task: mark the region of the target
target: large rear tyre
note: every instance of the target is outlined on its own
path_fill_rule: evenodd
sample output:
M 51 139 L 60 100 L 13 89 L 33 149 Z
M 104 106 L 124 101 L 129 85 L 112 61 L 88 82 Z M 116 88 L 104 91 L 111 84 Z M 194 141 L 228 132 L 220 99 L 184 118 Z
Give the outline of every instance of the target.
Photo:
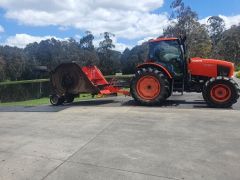
M 155 105 L 163 103 L 169 95 L 170 93 L 170 87 L 169 82 L 167 78 L 162 72 L 155 68 L 142 68 L 137 71 L 131 82 L 130 89 L 131 94 L 134 99 L 139 103 L 142 105 Z
M 239 97 L 239 92 L 240 92 L 238 84 L 232 79 L 230 78 L 219 76 L 220 77 L 210 79 L 210 80 L 206 82 L 205 87 L 203 91 L 203 97 L 208 105 L 211 107 L 220 108 L 226 108 L 230 107 L 237 102 L 237 101 Z

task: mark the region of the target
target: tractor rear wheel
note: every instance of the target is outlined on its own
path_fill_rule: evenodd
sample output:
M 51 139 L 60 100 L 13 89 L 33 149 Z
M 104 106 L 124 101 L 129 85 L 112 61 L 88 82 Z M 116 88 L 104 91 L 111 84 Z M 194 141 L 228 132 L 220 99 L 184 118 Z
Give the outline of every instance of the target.
M 207 103 L 210 107 L 222 108 L 226 108 L 230 107 L 237 102 L 237 100 L 239 97 L 240 92 L 238 84 L 232 79 L 230 78 L 219 76 L 220 77 L 210 79 L 210 80 L 206 82 L 205 86 L 203 89 L 203 97 Z
M 169 82 L 167 78 L 162 72 L 155 68 L 149 68 L 151 67 L 147 68 L 143 68 L 138 70 L 135 75 L 131 82 L 130 91 L 132 96 L 136 101 L 142 105 L 155 105 L 160 104 L 166 100 L 170 93 L 170 87 Z

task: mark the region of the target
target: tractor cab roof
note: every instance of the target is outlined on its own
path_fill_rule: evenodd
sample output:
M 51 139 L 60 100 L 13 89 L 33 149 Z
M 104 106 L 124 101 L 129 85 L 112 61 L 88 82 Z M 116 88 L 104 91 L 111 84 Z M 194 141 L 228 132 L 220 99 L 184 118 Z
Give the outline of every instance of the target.
M 158 38 L 156 39 L 151 40 L 148 42 L 154 42 L 167 41 L 178 40 L 178 38 Z

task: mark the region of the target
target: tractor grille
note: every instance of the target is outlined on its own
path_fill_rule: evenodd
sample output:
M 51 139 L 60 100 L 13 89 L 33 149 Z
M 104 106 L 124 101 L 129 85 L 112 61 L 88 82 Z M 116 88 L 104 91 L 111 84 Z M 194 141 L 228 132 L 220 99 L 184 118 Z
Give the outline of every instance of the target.
M 228 67 L 218 65 L 217 68 L 217 70 L 218 76 L 222 76 L 226 77 L 229 76 L 230 70 L 230 68 Z

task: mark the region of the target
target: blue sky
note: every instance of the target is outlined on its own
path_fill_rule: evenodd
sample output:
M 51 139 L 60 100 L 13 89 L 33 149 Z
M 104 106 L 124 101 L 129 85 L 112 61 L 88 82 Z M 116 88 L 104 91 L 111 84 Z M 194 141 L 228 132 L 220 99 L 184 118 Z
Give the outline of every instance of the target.
M 63 39 L 71 37 L 78 39 L 83 35 L 86 30 L 92 31 L 96 37 L 95 44 L 97 45 L 101 38 L 99 34 L 105 31 L 109 31 L 115 33 L 114 41 L 118 50 L 122 50 L 127 47 L 131 47 L 142 42 L 147 39 L 155 37 L 161 34 L 163 29 L 169 24 L 168 17 L 171 13 L 170 5 L 173 0 L 123 0 L 120 2 L 116 2 L 109 0 L 95 0 L 92 4 L 87 0 L 62 0 L 62 2 L 43 0 L 14 0 L 0 0 L 0 44 L 7 44 L 13 46 L 23 47 L 28 43 L 34 41 L 39 41 L 46 38 L 55 37 L 59 39 Z M 199 14 L 199 19 L 206 23 L 206 17 L 214 15 L 221 15 L 225 21 L 228 28 L 232 25 L 240 23 L 240 0 L 211 0 L 184 0 L 185 4 L 188 5 Z
M 217 15 L 221 14 L 227 16 L 232 16 L 240 14 L 240 1 L 238 0 L 184 0 L 184 2 L 187 6 L 188 5 L 195 11 L 199 14 L 199 19 L 203 18 L 207 16 Z M 159 9 L 159 12 L 164 11 L 171 12 L 170 8 L 169 8 L 172 1 L 170 0 L 165 0 L 164 5 L 163 7 Z

